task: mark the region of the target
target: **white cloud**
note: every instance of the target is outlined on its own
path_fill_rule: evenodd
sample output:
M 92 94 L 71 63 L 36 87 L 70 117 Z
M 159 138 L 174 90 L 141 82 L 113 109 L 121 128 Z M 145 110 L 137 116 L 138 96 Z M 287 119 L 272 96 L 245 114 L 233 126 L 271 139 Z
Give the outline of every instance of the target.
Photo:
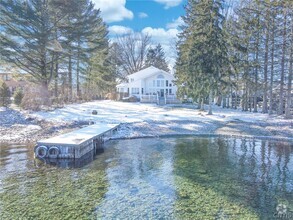
M 95 8 L 100 9 L 101 11 L 101 15 L 104 20 L 104 21 L 109 22 L 107 23 L 121 21 L 125 19 L 132 19 L 134 15 L 133 16 L 133 12 L 129 10 L 125 7 L 126 1 L 127 0 L 92 0 L 95 4 Z
M 164 8 L 166 9 L 180 5 L 180 3 L 184 0 L 154 0 L 154 1 L 164 5 L 166 6 Z
M 170 43 L 171 39 L 177 39 L 177 34 L 180 32 L 176 29 L 169 29 L 167 30 L 163 28 L 157 28 L 147 27 L 142 30 L 143 35 L 144 34 L 149 34 L 152 38 L 153 40 L 163 42 L 166 44 Z
M 128 34 L 133 32 L 133 30 L 131 28 L 123 26 L 116 25 L 112 25 L 114 26 L 111 26 L 108 28 L 110 36 L 111 35 L 123 35 Z
M 157 28 L 147 27 L 140 31 L 144 34 L 149 34 L 152 38 L 152 42 L 153 46 L 154 46 L 160 43 L 163 48 L 168 62 L 169 62 L 170 66 L 174 66 L 176 58 L 176 42 L 178 38 L 177 36 L 179 32 L 178 30 L 174 28 L 167 29 L 161 28 Z
M 148 16 L 149 15 L 143 12 L 141 12 L 138 14 L 139 18 L 147 18 Z
M 184 24 L 184 22 L 182 18 L 180 17 L 178 17 L 178 18 L 174 20 L 170 23 L 169 23 L 165 26 L 169 29 L 171 29 L 175 28 L 176 29 L 180 26 Z

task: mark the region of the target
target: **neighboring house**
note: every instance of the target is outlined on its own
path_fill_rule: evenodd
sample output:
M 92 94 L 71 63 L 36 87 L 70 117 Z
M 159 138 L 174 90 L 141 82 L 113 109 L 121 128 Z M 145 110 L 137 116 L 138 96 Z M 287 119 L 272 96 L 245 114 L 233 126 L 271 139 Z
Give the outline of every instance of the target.
M 21 88 L 24 89 L 24 88 L 27 84 L 27 82 L 22 78 L 24 77 L 13 77 L 16 75 L 8 71 L 3 68 L 0 68 L 0 79 L 4 81 L 8 87 L 12 95 L 14 93 L 17 88 Z
M 179 102 L 176 98 L 177 87 L 174 84 L 174 76 L 167 72 L 152 66 L 132 74 L 128 76 L 128 83 L 122 83 L 116 86 L 118 93 L 122 94 L 126 94 L 129 96 L 135 96 L 140 99 L 141 102 L 157 102 L 161 100 L 165 99 L 165 103 L 171 103 L 171 100 L 175 100 L 172 102 Z

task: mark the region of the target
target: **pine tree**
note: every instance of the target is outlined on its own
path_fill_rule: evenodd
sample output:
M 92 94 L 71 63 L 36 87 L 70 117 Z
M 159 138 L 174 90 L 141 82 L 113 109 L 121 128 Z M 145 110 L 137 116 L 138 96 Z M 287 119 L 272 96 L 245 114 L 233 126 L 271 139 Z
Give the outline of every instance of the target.
M 159 43 L 154 49 L 152 48 L 149 49 L 147 53 L 145 64 L 145 67 L 153 66 L 157 68 L 161 69 L 167 72 L 169 72 L 170 71 L 167 63 L 166 60 L 164 51 L 161 45 Z
M 2 106 L 7 107 L 10 103 L 10 91 L 8 87 L 4 81 L 0 80 L 0 106 Z
M 19 106 L 21 103 L 24 96 L 24 94 L 22 90 L 23 89 L 18 88 L 15 92 L 13 96 L 14 100 L 14 103 Z
M 115 87 L 115 78 L 116 80 L 115 70 L 111 62 L 109 52 L 109 48 L 105 46 L 104 50 L 99 51 L 91 58 L 89 67 L 88 67 L 84 85 L 88 98 L 96 98 L 96 96 L 102 96 L 110 92 L 113 92 Z
M 190 83 L 188 67 L 188 55 L 190 47 L 192 44 L 192 40 L 190 36 L 193 31 L 193 23 L 197 17 L 196 13 L 194 13 L 197 9 L 196 10 L 197 2 L 195 1 L 189 1 L 185 7 L 186 16 L 182 16 L 184 23 L 181 27 L 182 31 L 179 34 L 179 39 L 177 43 L 177 54 L 178 54 L 175 66 L 175 82 L 178 88 L 177 93 L 178 96 L 183 97 L 187 95 L 195 100 L 199 98 L 196 92 L 195 93 L 196 89 L 194 88 L 192 83 Z
M 50 21 L 48 0 L 36 0 L 22 1 L 18 0 L 14 1 L 6 0 L 0 0 L 0 12 L 1 16 L 0 25 L 2 29 L 0 33 L 0 53 L 5 61 L 12 63 L 21 69 L 32 75 L 37 81 L 47 88 L 52 78 L 50 71 L 50 60 L 49 58 L 50 52 L 47 48 L 50 41 L 52 26 L 53 25 Z
M 179 68 L 178 64 L 176 70 L 177 85 L 180 87 L 187 87 L 186 91 L 188 96 L 195 98 L 201 98 L 202 102 L 207 97 L 209 97 L 209 114 L 212 114 L 211 103 L 212 97 L 225 81 L 230 73 L 230 69 L 228 55 L 226 38 L 226 34 L 223 29 L 223 26 L 225 19 L 221 12 L 223 8 L 223 1 L 219 0 L 203 0 L 199 1 L 189 1 L 187 6 L 188 10 L 187 16 L 184 20 L 189 27 L 186 27 L 186 33 L 181 38 L 183 43 L 179 47 L 181 46 L 178 61 L 187 59 L 187 63 L 181 64 Z M 186 80 L 182 85 L 177 83 Z M 184 71 L 180 72 L 180 67 L 183 67 Z M 187 57 L 181 59 L 180 55 Z
M 68 11 L 67 19 L 63 22 L 61 31 L 63 38 L 64 49 L 67 55 L 67 62 L 68 75 L 64 78 L 67 78 L 67 83 L 64 82 L 64 84 L 68 84 L 69 92 L 69 100 L 71 100 L 73 96 L 73 82 L 76 82 L 76 93 L 79 98 L 81 96 L 80 83 L 82 75 L 86 73 L 87 66 L 89 65 L 91 54 L 94 53 L 97 48 L 101 47 L 101 44 L 106 44 L 100 40 L 102 39 L 104 42 L 107 34 L 105 25 L 100 17 L 100 11 L 95 9 L 93 3 L 88 0 L 74 0 Z

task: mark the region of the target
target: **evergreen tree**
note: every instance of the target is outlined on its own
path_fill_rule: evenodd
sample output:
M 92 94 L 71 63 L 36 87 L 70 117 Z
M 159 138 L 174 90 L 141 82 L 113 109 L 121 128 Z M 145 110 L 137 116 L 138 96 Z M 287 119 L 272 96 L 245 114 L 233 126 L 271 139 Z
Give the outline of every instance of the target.
M 170 71 L 168 65 L 166 61 L 165 54 L 161 45 L 159 44 L 154 48 L 155 49 L 151 48 L 148 50 L 146 58 L 145 67 L 153 66 L 160 69 L 164 70 L 164 71 L 168 72 Z
M 86 68 L 89 64 L 91 56 L 94 54 L 96 55 L 97 51 L 108 47 L 108 43 L 106 26 L 102 20 L 100 16 L 100 11 L 95 9 L 93 3 L 87 0 L 79 1 L 78 10 L 74 13 L 74 17 L 70 19 L 72 23 L 71 26 L 72 27 L 71 32 L 73 39 L 74 46 L 72 45 L 72 49 L 76 63 L 76 83 L 77 95 L 80 96 L 80 77 L 86 73 Z
M 13 1 L 7 0 L 0 0 L 0 12 L 1 16 L 0 25 L 2 29 L 0 33 L 0 53 L 3 59 L 15 65 L 33 76 L 40 83 L 46 88 L 47 88 L 52 78 L 50 71 L 50 60 L 49 58 L 50 52 L 47 47 L 49 44 L 53 24 L 50 22 L 49 7 L 49 0 L 35 0 L 23 1 L 17 0 Z
M 94 10 L 94 5 L 91 1 L 87 0 L 74 0 L 72 3 L 71 10 L 68 11 L 67 19 L 65 19 L 62 25 L 62 31 L 64 49 L 66 52 L 67 59 L 66 61 L 68 72 L 67 76 L 65 76 L 63 80 L 67 79 L 67 82 L 63 82 L 63 84 L 68 84 L 69 92 L 69 100 L 73 95 L 73 82 L 76 82 L 76 93 L 78 97 L 81 97 L 81 92 L 80 85 L 84 78 L 87 73 L 87 68 L 90 62 L 91 56 L 97 52 L 100 48 L 104 48 L 108 43 L 106 26 L 100 16 L 100 11 L 95 9 Z
M 76 95 L 81 96 L 80 84 L 86 79 L 87 68 L 90 64 L 91 57 L 108 47 L 107 30 L 106 26 L 100 16 L 100 11 L 95 9 L 93 3 L 89 0 L 17 0 L 13 1 L 9 0 L 0 0 L 0 10 L 1 18 L 0 23 L 2 30 L 0 33 L 0 56 L 7 61 L 14 64 L 26 72 L 33 76 L 33 81 L 42 85 L 45 90 L 54 88 L 54 94 L 57 99 L 59 83 L 61 83 L 62 94 L 69 97 L 68 100 L 72 100 L 73 90 L 76 84 Z M 64 94 L 67 88 L 69 94 Z M 51 86 L 53 81 L 54 83 L 53 87 Z
M 10 91 L 8 87 L 4 81 L 0 80 L 0 106 L 2 106 L 7 107 L 8 105 L 9 103 L 10 105 Z
M 102 96 L 106 94 L 107 93 L 115 91 L 115 81 L 116 77 L 115 70 L 112 65 L 110 56 L 109 51 L 109 47 L 105 46 L 104 50 L 100 50 L 92 56 L 88 67 L 84 85 L 86 92 L 86 96 L 89 98 L 96 98 L 96 96 Z
M 14 100 L 14 103 L 19 106 L 21 103 L 24 96 L 24 94 L 22 90 L 23 89 L 18 88 L 15 92 L 13 96 Z
M 209 114 L 212 114 L 211 107 L 211 101 L 212 97 L 220 87 L 220 85 L 225 83 L 225 79 L 230 74 L 230 70 L 227 47 L 226 34 L 223 29 L 225 17 L 220 13 L 223 8 L 223 1 L 219 0 L 201 0 L 199 1 L 188 1 L 188 12 L 185 18 L 186 32 L 182 37 L 181 35 L 182 42 L 179 46 L 180 51 L 178 60 L 182 62 L 182 60 L 186 60 L 184 64 L 177 62 L 176 71 L 177 85 L 180 87 L 187 87 L 186 91 L 188 96 L 195 98 L 199 98 L 203 99 L 209 96 Z M 183 66 L 184 71 L 180 72 Z M 183 58 L 179 57 L 181 56 L 186 56 Z

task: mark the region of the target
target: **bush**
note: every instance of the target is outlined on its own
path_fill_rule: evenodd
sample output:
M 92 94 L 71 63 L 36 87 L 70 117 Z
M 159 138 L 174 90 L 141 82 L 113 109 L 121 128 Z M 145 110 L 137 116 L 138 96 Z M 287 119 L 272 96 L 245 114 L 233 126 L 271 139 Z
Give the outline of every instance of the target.
M 0 80 L 0 106 L 2 106 L 7 107 L 10 103 L 10 91 L 8 87 L 4 81 Z
M 49 95 L 48 89 L 42 86 L 34 84 L 29 84 L 25 89 L 24 97 L 23 98 L 21 103 L 21 107 L 28 110 L 32 110 L 36 111 L 41 109 L 42 106 L 51 106 L 50 93 Z
M 14 103 L 19 106 L 21 103 L 24 96 L 22 89 L 19 88 L 15 91 L 14 96 Z

